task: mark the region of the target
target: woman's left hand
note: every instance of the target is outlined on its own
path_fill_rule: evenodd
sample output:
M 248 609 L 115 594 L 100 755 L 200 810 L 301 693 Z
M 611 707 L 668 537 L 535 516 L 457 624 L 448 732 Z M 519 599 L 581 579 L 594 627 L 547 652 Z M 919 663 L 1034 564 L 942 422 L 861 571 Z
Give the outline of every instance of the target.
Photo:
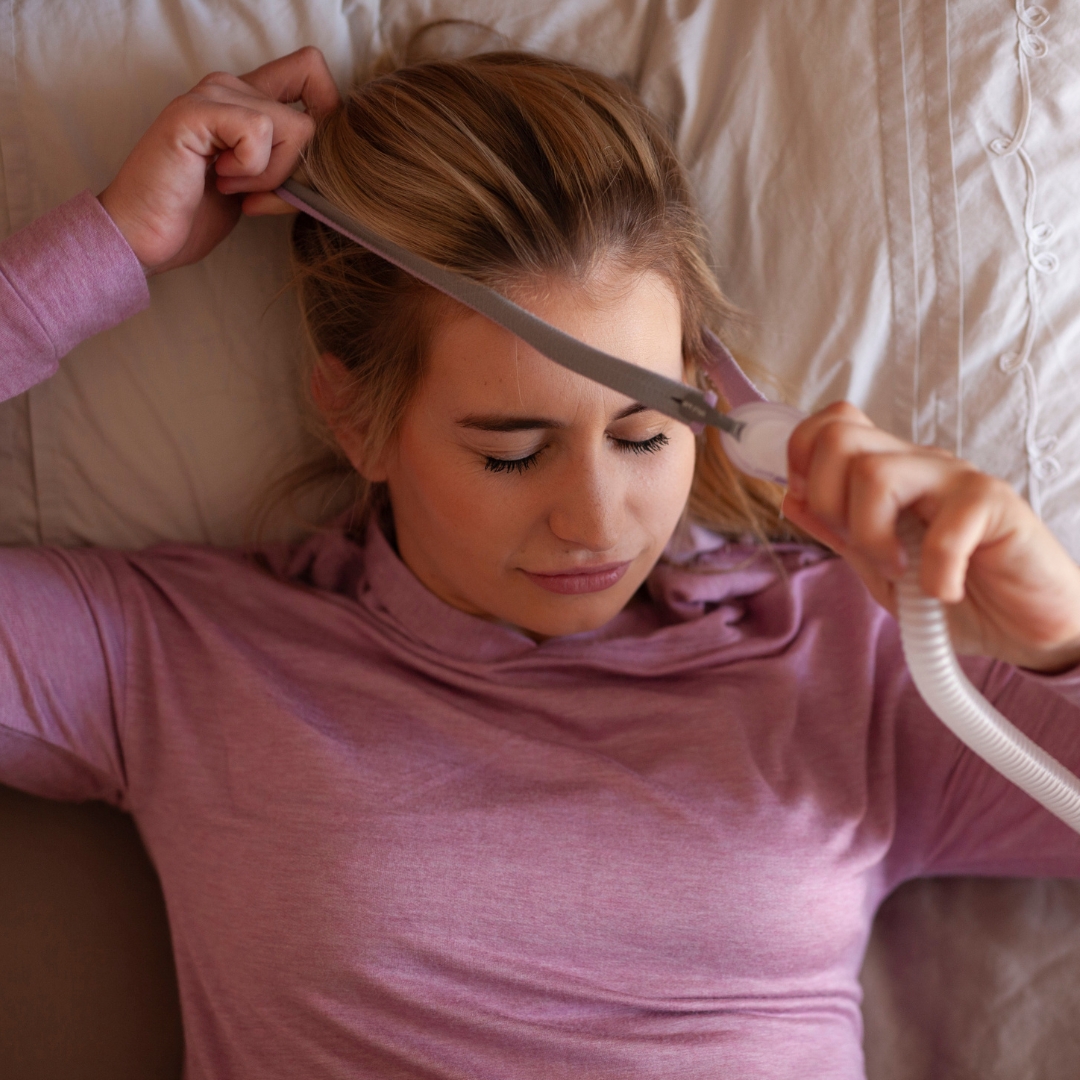
M 896 614 L 895 583 L 904 571 L 905 559 L 896 531 L 899 514 L 909 508 L 927 526 L 921 549 L 920 586 L 926 594 L 944 602 L 956 651 L 988 655 L 1038 671 L 1062 670 L 1080 662 L 1080 568 L 1012 487 L 940 449 L 912 445 L 877 428 L 854 406 L 839 402 L 808 418 L 795 430 L 789 443 L 789 488 L 783 506 L 785 517 L 847 559 L 881 605 Z

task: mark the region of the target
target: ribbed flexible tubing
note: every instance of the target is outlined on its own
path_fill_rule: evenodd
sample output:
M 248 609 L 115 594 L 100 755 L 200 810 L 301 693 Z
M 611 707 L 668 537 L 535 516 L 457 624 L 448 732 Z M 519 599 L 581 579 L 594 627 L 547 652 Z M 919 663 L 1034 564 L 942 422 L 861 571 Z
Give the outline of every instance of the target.
M 1074 830 L 1080 833 L 1080 780 L 1019 730 L 977 691 L 960 667 L 951 643 L 942 603 L 923 594 L 918 583 L 919 559 L 922 525 L 913 522 L 910 515 L 902 515 L 900 533 L 907 556 L 907 568 L 897 587 L 899 621 L 904 655 L 917 690 L 940 720 L 970 749 Z
M 953 649 L 942 603 L 923 594 L 918 582 L 921 545 L 926 526 L 909 510 L 900 515 L 897 531 L 907 557 L 907 567 L 896 588 L 903 653 L 917 690 L 938 718 L 971 750 L 1070 827 L 1080 833 L 1080 780 L 1018 729 L 977 691 L 960 667 Z M 787 483 L 787 445 L 792 432 L 803 417 L 795 408 L 758 400 L 732 409 L 729 414 L 745 426 L 738 440 L 725 432 L 720 435 L 726 452 L 736 467 L 751 475 L 781 483 Z

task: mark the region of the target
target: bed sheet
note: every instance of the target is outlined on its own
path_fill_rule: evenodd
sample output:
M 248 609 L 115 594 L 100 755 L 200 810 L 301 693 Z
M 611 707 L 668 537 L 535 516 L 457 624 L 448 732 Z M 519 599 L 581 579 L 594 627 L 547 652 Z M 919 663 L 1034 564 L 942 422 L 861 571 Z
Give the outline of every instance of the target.
M 863 972 L 865 1045 L 869 1080 L 1065 1080 L 1080 1075 L 1080 1030 L 1075 1022 L 1080 999 L 1080 889 L 1074 881 L 981 880 L 972 878 L 911 881 L 886 901 L 878 914 Z

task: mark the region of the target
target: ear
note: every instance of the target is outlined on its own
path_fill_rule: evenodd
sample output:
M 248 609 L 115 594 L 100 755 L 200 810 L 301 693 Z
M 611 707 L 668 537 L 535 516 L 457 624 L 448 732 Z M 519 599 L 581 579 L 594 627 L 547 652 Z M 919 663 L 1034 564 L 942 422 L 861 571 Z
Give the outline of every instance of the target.
M 350 379 L 348 371 L 339 358 L 330 353 L 324 353 L 312 372 L 310 389 L 313 401 L 332 431 L 337 442 L 356 470 L 370 482 L 384 482 L 388 476 L 381 458 L 374 462 L 367 461 L 362 433 L 351 427 L 343 425 L 339 419 L 346 401 Z

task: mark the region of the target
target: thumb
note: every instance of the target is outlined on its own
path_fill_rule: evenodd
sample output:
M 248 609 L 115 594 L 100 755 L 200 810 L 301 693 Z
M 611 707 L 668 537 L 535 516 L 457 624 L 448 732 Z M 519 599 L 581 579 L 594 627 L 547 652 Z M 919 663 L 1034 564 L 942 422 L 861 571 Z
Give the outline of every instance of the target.
M 256 192 L 245 197 L 242 204 L 242 210 L 245 215 L 250 216 L 279 215 L 292 214 L 296 212 L 295 208 L 287 203 L 273 192 Z

